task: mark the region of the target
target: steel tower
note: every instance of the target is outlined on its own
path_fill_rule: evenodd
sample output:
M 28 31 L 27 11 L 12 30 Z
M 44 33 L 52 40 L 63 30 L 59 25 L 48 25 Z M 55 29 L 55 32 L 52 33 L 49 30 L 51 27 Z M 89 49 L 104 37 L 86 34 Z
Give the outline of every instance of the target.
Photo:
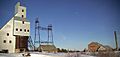
M 50 24 L 46 27 L 44 27 L 40 26 L 40 23 L 38 18 L 36 18 L 35 23 L 35 32 L 34 45 L 34 50 L 36 50 L 36 45 L 40 45 L 39 46 L 43 44 L 44 43 L 48 45 L 50 44 L 54 45 L 53 36 L 52 28 L 52 24 Z M 41 41 L 41 37 L 40 34 L 42 34 L 41 31 L 46 31 L 48 36 L 47 40 L 45 41 Z

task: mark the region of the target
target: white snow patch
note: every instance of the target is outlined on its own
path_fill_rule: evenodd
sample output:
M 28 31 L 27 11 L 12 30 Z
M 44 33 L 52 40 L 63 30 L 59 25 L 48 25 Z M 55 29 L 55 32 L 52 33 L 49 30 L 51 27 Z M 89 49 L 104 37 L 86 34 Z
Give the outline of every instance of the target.
M 81 54 L 76 55 L 75 53 L 71 53 L 69 56 L 68 53 L 46 53 L 34 52 L 30 52 L 30 56 L 31 55 L 30 57 L 94 57 L 96 56 L 93 56 Z M 23 54 L 25 53 L 14 53 L 8 54 L 10 53 L 6 54 L 8 53 L 0 53 L 0 57 L 23 57 Z

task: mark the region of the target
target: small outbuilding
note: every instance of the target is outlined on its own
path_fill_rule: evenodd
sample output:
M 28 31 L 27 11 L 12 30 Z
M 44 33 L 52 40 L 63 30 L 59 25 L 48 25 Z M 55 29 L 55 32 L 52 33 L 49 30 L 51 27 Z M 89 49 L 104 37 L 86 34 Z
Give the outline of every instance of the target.
M 38 47 L 38 51 L 40 51 L 50 53 L 57 53 L 57 48 L 53 45 L 41 45 Z

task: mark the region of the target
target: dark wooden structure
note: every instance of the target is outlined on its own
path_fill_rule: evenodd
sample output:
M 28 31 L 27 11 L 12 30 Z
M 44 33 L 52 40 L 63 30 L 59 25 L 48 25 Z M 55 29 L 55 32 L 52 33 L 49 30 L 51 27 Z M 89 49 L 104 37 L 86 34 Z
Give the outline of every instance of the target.
M 17 50 L 18 51 L 23 52 L 24 50 L 28 50 L 28 36 L 16 36 L 16 43 L 15 47 Z

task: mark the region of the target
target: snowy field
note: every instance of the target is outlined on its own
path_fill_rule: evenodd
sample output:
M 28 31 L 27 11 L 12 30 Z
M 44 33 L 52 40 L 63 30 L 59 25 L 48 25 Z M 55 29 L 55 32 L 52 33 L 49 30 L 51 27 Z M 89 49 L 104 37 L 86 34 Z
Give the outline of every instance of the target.
M 30 57 L 95 57 L 95 56 L 86 55 L 82 54 L 72 53 L 67 54 L 69 53 L 44 53 L 34 52 L 30 52 L 30 56 L 31 55 Z M 8 52 L 8 54 L 4 53 L 0 53 L 0 57 L 24 57 L 23 54 L 24 53 L 13 53 L 9 54 Z
M 83 53 L 78 52 L 76 53 L 77 52 L 73 53 L 48 53 L 34 52 L 28 52 L 30 53 L 30 57 L 115 57 L 120 57 L 120 51 L 117 51 L 113 53 L 109 52 L 108 54 L 104 55 L 103 53 L 102 56 L 101 55 L 101 54 L 99 54 L 100 56 L 91 56 L 90 53 L 87 52 Z M 22 55 L 27 53 L 0 53 L 0 57 L 27 57 Z
M 120 51 L 117 51 L 113 52 L 109 52 L 105 54 L 104 53 L 102 54 L 97 54 L 101 56 L 92 56 L 90 55 L 94 53 L 86 52 L 81 52 L 67 53 L 48 53 L 34 52 L 28 52 L 30 53 L 30 57 L 120 57 Z M 27 53 L 0 53 L 0 57 L 27 57 L 22 55 L 24 54 L 29 54 Z

